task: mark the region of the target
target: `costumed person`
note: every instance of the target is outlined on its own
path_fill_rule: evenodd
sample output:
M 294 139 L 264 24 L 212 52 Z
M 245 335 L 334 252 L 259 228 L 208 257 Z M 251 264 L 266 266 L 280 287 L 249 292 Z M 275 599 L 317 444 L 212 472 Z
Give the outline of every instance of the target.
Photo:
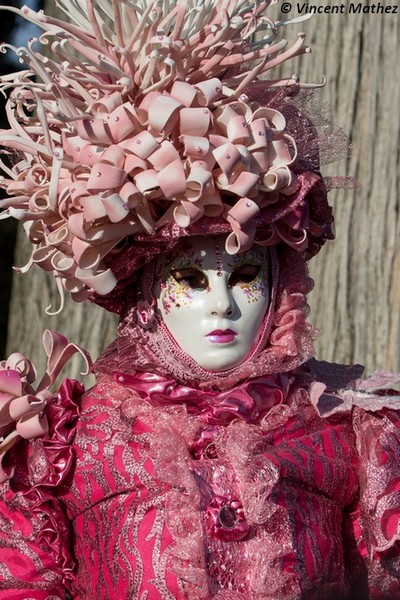
M 303 33 L 289 50 L 278 37 L 279 27 L 264 13 L 270 3 L 241 1 L 138 2 L 59 0 L 72 23 L 22 8 L 21 14 L 44 29 L 40 41 L 52 51 L 44 57 L 35 40 L 18 52 L 27 70 L 2 78 L 10 129 L 0 133 L 4 153 L 2 186 L 7 192 L 3 215 L 20 219 L 33 246 L 31 262 L 53 272 L 61 295 L 67 292 L 78 302 L 89 300 L 121 315 L 117 338 L 95 363 L 96 385 L 85 393 L 77 381 L 65 380 L 57 393 L 49 390 L 65 361 L 75 352 L 85 352 L 50 330 L 43 337 L 49 367 L 38 384 L 33 366 L 21 353 L 4 360 L 0 374 L 1 430 L 0 599 L 120 599 L 259 600 L 400 598 L 399 379 L 383 371 L 362 382 L 360 368 L 323 364 L 313 360 L 314 329 L 307 323 L 308 261 L 333 234 L 331 213 L 318 163 L 319 133 L 304 108 L 309 90 L 296 77 L 273 79 L 272 68 L 305 50 Z

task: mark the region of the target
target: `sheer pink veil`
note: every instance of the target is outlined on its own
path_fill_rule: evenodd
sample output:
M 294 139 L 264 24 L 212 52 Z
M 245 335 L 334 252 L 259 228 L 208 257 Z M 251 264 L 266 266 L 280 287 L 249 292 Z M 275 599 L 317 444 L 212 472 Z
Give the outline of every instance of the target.
M 306 321 L 309 311 L 306 295 L 312 288 L 313 283 L 309 276 L 304 256 L 293 250 L 282 246 L 265 249 L 269 254 L 271 286 L 271 300 L 260 335 L 250 353 L 240 365 L 226 371 L 216 373 L 205 370 L 183 352 L 170 334 L 156 311 L 152 290 L 154 283 L 155 261 L 151 262 L 139 273 L 136 281 L 126 291 L 126 297 L 119 324 L 117 338 L 105 351 L 94 366 L 97 374 L 106 373 L 110 374 L 114 371 L 132 374 L 138 371 L 153 372 L 163 376 L 171 377 L 180 384 L 207 389 L 227 389 L 246 379 L 293 370 L 313 356 L 313 343 L 317 331 Z

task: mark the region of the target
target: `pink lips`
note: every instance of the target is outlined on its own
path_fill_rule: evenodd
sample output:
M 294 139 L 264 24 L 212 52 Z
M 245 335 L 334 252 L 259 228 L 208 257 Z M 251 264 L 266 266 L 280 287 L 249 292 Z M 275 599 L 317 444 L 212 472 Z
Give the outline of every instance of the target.
M 234 340 L 237 334 L 237 333 L 229 329 L 225 330 L 215 330 L 206 335 L 207 339 L 212 343 L 218 344 L 223 343 L 228 343 Z

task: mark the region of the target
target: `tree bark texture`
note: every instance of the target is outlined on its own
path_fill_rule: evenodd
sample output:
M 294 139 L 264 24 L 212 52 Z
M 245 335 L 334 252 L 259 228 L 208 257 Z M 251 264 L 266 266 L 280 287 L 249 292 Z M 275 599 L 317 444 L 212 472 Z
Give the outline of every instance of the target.
M 316 258 L 311 261 L 310 270 L 316 284 L 310 298 L 312 321 L 323 331 L 317 346 L 317 358 L 342 362 L 359 362 L 365 365 L 367 373 L 379 368 L 400 369 L 399 345 L 400 341 L 400 208 L 399 185 L 399 121 L 400 93 L 399 80 L 395 73 L 396 58 L 399 54 L 399 17 L 395 14 L 362 14 L 319 14 L 303 24 L 313 54 L 300 58 L 298 70 L 303 81 L 313 81 L 316 75 L 324 73 L 327 78 L 326 97 L 336 121 L 340 124 L 348 136 L 352 146 L 352 154 L 349 160 L 331 165 L 322 171 L 328 175 L 339 173 L 354 176 L 358 180 L 360 189 L 330 194 L 336 221 L 336 241 L 327 244 Z M 350 2 L 345 3 L 347 11 Z
M 323 332 L 317 344 L 317 358 L 339 362 L 359 362 L 365 364 L 368 373 L 379 367 L 400 371 L 399 343 L 400 339 L 400 228 L 399 191 L 399 82 L 395 73 L 398 54 L 399 18 L 394 14 L 317 14 L 308 21 L 289 27 L 294 33 L 304 29 L 312 52 L 284 66 L 285 74 L 300 73 L 302 81 L 312 82 L 326 74 L 327 84 L 323 93 L 335 119 L 348 135 L 352 145 L 352 157 L 324 168 L 324 174 L 352 175 L 358 179 L 361 189 L 330 193 L 336 219 L 337 240 L 327 245 L 311 263 L 310 270 L 317 284 L 310 297 L 311 321 Z M 43 366 L 39 358 L 41 332 L 47 327 L 61 331 L 72 341 L 82 344 L 96 357 L 112 337 L 116 323 L 115 318 L 92 305 L 75 305 L 69 300 L 62 313 L 54 317 L 45 317 L 44 310 L 49 303 L 57 305 L 53 284 L 38 268 L 26 275 L 14 275 L 12 310 L 9 328 L 8 351 L 21 350 Z M 15 263 L 21 266 L 28 255 L 20 234 Z M 300 5 L 293 3 L 289 17 L 299 16 Z M 283 18 L 280 1 L 273 9 Z M 75 362 L 69 372 L 76 375 L 78 366 Z M 323 5 L 322 0 L 316 0 L 316 4 Z

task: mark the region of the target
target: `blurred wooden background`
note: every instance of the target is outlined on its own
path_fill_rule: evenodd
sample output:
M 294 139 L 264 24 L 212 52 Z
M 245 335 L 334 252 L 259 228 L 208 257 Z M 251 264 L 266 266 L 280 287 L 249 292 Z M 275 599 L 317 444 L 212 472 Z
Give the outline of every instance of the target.
M 361 191 L 332 192 L 330 198 L 335 208 L 337 240 L 327 245 L 311 263 L 311 272 L 317 283 L 310 299 L 312 310 L 310 320 L 323 331 L 317 346 L 317 358 L 339 362 L 359 362 L 365 364 L 368 373 L 380 367 L 400 371 L 399 343 L 400 339 L 400 210 L 399 187 L 399 82 L 396 70 L 399 53 L 399 17 L 391 14 L 320 14 L 303 23 L 291 26 L 292 34 L 304 29 L 313 52 L 285 67 L 286 74 L 299 73 L 303 81 L 316 81 L 326 74 L 327 82 L 324 94 L 335 119 L 349 136 L 353 147 L 351 158 L 327 167 L 323 173 L 355 176 L 360 181 Z M 69 300 L 62 314 L 48 318 L 43 311 L 50 302 L 56 307 L 58 302 L 53 283 L 37 268 L 27 275 L 14 275 L 7 352 L 20 350 L 40 364 L 40 335 L 45 328 L 59 330 L 68 336 L 70 340 L 83 345 L 96 357 L 113 337 L 116 325 L 116 319 L 94 306 L 75 305 Z M 19 235 L 15 264 L 22 265 L 27 260 L 27 249 Z M 79 363 L 73 363 L 69 373 L 76 375 L 79 371 Z M 297 4 L 293 2 L 293 10 L 288 16 L 295 17 Z M 273 10 L 279 14 L 281 2 Z

